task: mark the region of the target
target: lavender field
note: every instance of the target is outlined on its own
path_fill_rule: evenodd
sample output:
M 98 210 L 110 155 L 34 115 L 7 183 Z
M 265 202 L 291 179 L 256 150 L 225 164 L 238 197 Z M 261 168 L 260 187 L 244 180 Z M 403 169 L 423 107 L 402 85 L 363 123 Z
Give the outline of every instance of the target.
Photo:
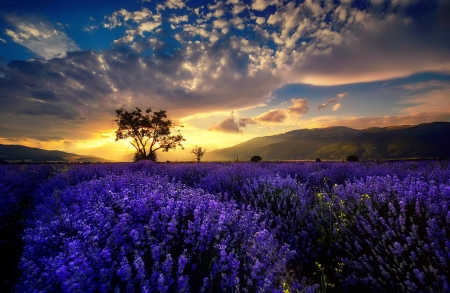
M 364 163 L 231 163 L 163 164 L 148 162 L 113 164 L 64 165 L 0 165 L 0 235 L 1 265 L 2 292 L 359 292 L 450 292 L 450 167 L 448 162 L 418 162 Z

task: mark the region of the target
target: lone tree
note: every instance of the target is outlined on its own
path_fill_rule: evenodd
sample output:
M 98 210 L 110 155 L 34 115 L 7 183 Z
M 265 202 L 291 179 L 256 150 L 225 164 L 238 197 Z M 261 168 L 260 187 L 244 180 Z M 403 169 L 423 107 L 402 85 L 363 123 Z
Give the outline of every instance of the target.
M 204 154 L 206 153 L 207 149 L 205 148 L 195 146 L 195 148 L 190 152 L 196 155 L 197 162 L 199 163 Z
M 183 147 L 181 142 L 185 140 L 178 130 L 176 135 L 171 135 L 171 131 L 175 126 L 172 121 L 167 119 L 166 111 L 161 110 L 150 115 L 152 111 L 149 107 L 143 114 L 142 110 L 137 107 L 133 111 L 129 112 L 123 108 L 115 110 L 117 117 L 115 121 L 119 127 L 116 131 L 116 141 L 123 139 L 132 138 L 131 143 L 136 150 L 134 161 L 145 160 L 149 160 L 156 161 L 156 151 L 160 149 L 164 152 L 167 152 L 171 149 L 176 149 L 177 146 Z
M 355 155 L 352 155 L 348 156 L 346 160 L 349 162 L 357 162 L 358 160 L 357 156 Z
M 262 157 L 260 156 L 252 156 L 250 160 L 252 162 L 260 162 L 262 159 Z

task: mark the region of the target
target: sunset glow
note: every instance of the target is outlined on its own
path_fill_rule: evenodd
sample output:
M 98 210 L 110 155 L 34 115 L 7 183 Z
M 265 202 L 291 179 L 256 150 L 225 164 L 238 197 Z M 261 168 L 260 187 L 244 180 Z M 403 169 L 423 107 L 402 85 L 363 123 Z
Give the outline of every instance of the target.
M 189 1 L 174 0 L 158 1 L 141 0 L 133 1 L 25 1 L 1 1 L 0 7 L 0 144 L 15 144 L 101 157 L 110 160 L 124 161 L 132 159 L 134 148 L 126 141 L 115 142 L 115 109 L 122 107 L 130 110 L 136 107 L 167 111 L 168 117 L 176 123 L 186 139 L 184 151 L 179 149 L 165 154 L 158 153 L 158 159 L 175 161 L 194 160 L 190 150 L 197 145 L 211 150 L 233 146 L 255 137 L 277 134 L 296 129 L 336 126 L 346 126 L 358 129 L 450 120 L 450 6 L 447 1 L 429 0 L 344 0 L 316 0 L 282 1 L 263 0 Z

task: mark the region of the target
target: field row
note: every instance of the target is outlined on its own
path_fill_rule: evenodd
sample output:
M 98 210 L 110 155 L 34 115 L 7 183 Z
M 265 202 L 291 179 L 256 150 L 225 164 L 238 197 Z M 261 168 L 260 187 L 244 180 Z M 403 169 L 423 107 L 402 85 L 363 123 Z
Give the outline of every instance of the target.
M 161 164 L 148 162 L 125 164 L 77 165 L 0 165 L 0 232 L 1 258 L 10 260 L 0 266 L 1 278 L 5 280 L 2 291 L 35 292 L 353 292 L 365 290 L 375 292 L 449 292 L 450 240 L 450 168 L 446 162 L 350 163 L 247 163 Z

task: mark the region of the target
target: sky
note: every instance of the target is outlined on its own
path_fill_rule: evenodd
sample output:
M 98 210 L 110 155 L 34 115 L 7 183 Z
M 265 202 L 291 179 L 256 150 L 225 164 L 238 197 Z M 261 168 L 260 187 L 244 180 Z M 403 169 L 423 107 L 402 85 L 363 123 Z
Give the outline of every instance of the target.
M 450 120 L 450 0 L 252 0 L 248 1 L 114 0 L 0 0 L 0 144 L 16 144 L 97 156 L 118 161 L 130 159 L 133 149 L 127 141 L 115 141 L 115 110 L 119 108 L 165 110 L 186 139 L 184 149 L 157 155 L 160 160 L 194 160 L 195 156 L 189 152 L 197 145 L 211 150 L 232 146 L 255 137 L 283 133 L 294 129 L 345 126 L 357 129 L 415 124 Z

